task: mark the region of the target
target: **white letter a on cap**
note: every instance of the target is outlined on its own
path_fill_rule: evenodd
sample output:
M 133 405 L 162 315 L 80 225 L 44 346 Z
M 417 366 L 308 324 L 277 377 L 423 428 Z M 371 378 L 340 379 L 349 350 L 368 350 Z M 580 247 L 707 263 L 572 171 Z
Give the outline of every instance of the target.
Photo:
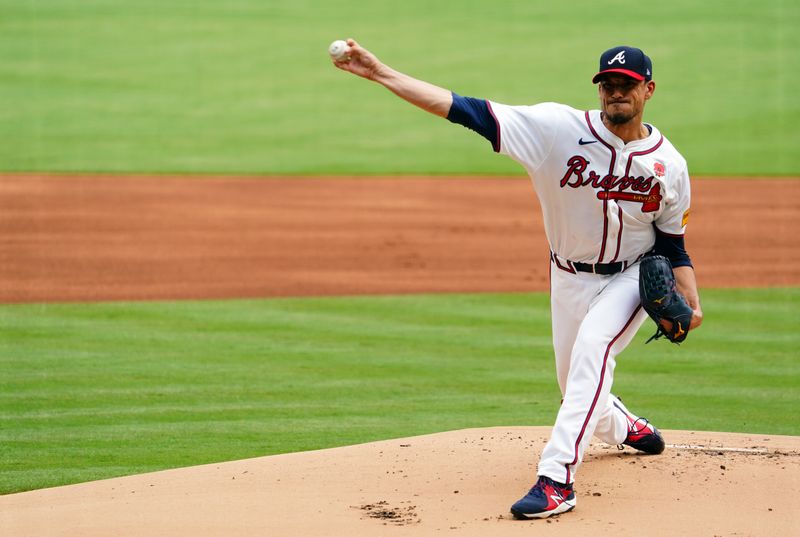
M 621 64 L 625 64 L 626 63 L 625 56 L 625 50 L 624 50 L 622 51 L 621 51 L 616 55 L 609 61 L 608 60 L 608 65 L 610 65 L 617 61 Z

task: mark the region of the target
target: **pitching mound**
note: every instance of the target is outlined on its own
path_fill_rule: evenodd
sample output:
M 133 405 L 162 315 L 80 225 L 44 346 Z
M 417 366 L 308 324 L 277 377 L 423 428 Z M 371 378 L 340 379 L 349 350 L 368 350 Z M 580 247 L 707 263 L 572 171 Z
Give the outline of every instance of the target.
M 516 521 L 507 513 L 510 504 L 525 493 L 534 480 L 534 464 L 549 433 L 546 427 L 497 428 L 464 430 L 318 451 L 274 456 L 139 475 L 0 497 L 0 534 L 12 536 L 222 536 L 282 536 L 471 535 L 480 536 L 543 535 L 574 536 L 601 535 L 629 536 L 800 535 L 800 437 L 673 431 L 663 431 L 670 448 L 661 456 L 648 456 L 599 443 L 593 444 L 576 483 L 579 504 L 573 512 L 548 520 Z

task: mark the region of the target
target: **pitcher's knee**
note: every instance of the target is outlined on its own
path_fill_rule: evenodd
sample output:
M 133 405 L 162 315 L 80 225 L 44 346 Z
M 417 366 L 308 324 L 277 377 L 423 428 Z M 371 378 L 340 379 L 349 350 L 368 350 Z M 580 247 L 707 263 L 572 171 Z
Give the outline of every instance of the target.
M 578 338 L 575 343 L 572 355 L 572 363 L 586 359 L 593 360 L 598 358 L 602 359 L 608 352 L 612 342 L 611 338 L 598 334 L 588 334 Z

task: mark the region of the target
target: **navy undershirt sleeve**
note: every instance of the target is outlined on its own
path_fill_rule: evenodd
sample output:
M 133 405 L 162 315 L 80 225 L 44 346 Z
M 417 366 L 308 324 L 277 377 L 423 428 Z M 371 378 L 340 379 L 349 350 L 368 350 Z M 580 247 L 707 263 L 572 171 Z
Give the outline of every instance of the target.
M 499 152 L 498 141 L 498 126 L 496 121 L 490 110 L 486 100 L 460 96 L 452 92 L 453 101 L 447 117 L 448 120 L 466 127 L 476 132 L 488 140 L 492 145 L 495 152 Z
M 654 252 L 659 255 L 663 255 L 669 259 L 673 267 L 684 266 L 693 267 L 691 260 L 685 248 L 684 237 L 682 236 L 669 235 L 662 232 L 654 226 L 656 233 Z

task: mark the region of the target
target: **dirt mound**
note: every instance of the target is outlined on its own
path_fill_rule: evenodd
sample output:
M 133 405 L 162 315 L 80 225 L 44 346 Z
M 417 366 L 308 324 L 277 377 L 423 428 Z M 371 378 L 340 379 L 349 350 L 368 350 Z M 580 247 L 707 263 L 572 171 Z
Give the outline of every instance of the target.
M 599 535 L 631 536 L 800 535 L 800 437 L 677 431 L 663 431 L 669 447 L 662 456 L 648 456 L 599 443 L 591 446 L 576 483 L 578 505 L 573 512 L 545 521 L 515 521 L 508 513 L 509 505 L 525 493 L 534 480 L 534 465 L 551 428 L 523 427 L 464 430 L 318 451 L 274 456 L 132 476 L 0 497 L 0 534 L 17 536 L 192 536 L 430 536 L 448 534 L 469 536 L 556 535 L 560 537 Z

